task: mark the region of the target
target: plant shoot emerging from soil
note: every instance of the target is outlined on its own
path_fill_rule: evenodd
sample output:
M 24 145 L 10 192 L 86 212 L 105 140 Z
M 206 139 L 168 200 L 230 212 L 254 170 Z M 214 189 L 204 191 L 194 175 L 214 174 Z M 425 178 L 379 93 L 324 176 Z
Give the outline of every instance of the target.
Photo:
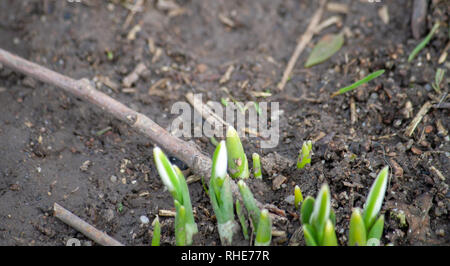
M 303 201 L 303 198 L 301 190 L 299 186 L 297 185 L 296 184 L 294 191 L 294 204 L 296 209 L 298 209 L 300 205 L 300 203 L 304 202 Z
M 253 153 L 252 156 L 253 163 L 253 167 L 254 177 L 258 179 L 262 179 L 261 165 L 260 161 L 260 157 L 257 153 Z
M 385 166 L 380 172 L 373 184 L 368 195 L 362 214 L 360 208 L 355 208 L 353 211 L 350 222 L 349 239 L 349 246 L 355 246 L 378 245 L 380 239 L 382 235 L 384 223 L 384 216 L 382 215 L 378 216 L 379 212 L 380 211 L 386 190 L 389 177 L 389 167 Z
M 302 221 L 305 240 L 308 246 L 337 246 L 337 239 L 334 228 L 335 224 L 335 219 L 334 212 L 331 211 L 331 204 L 330 193 L 328 185 L 324 184 L 321 188 L 316 199 L 309 196 L 306 198 L 302 205 L 301 212 L 301 223 Z
M 306 165 L 311 163 L 312 144 L 312 141 L 307 141 L 303 142 L 302 148 L 299 154 L 297 162 L 297 168 L 299 169 L 303 169 Z
M 221 241 L 223 245 L 231 245 L 236 225 L 234 220 L 233 205 L 233 199 L 230 184 L 230 180 L 227 174 L 227 150 L 225 141 L 221 141 L 214 152 L 212 163 L 212 170 L 209 188 L 209 193 L 212 206 L 216 215 L 218 225 L 218 229 Z
M 160 148 L 155 147 L 153 151 L 154 158 L 157 169 L 162 181 L 172 195 L 176 209 L 175 224 L 176 245 L 191 245 L 193 235 L 198 232 L 197 226 L 194 220 L 188 186 L 182 173 L 177 166 L 172 165 Z
M 160 237 L 161 233 L 160 224 L 158 216 L 156 216 L 156 217 L 152 223 L 153 229 L 153 234 L 152 241 L 151 245 L 154 246 L 160 246 Z
M 259 222 L 257 228 L 255 242 L 255 246 L 269 246 L 271 242 L 272 232 L 272 228 L 271 219 L 267 210 L 263 209 L 260 214 Z
M 228 169 L 231 177 L 236 178 L 240 178 L 244 179 L 249 177 L 248 161 L 246 156 L 240 139 L 238 134 L 234 128 L 230 126 L 227 131 L 226 138 L 226 145 L 228 157 Z

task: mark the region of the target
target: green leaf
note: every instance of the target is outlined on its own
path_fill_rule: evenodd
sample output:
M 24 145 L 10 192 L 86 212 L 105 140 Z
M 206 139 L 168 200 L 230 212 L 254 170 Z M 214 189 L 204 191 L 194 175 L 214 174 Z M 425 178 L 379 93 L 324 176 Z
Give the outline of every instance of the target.
M 328 59 L 338 51 L 340 50 L 344 42 L 344 36 L 342 32 L 338 34 L 330 34 L 326 35 L 316 44 L 308 58 L 307 62 L 305 63 L 305 67 L 308 68 L 315 65 L 323 62 Z
M 226 139 L 226 143 L 228 158 L 228 166 L 229 172 L 232 178 L 248 178 L 249 176 L 248 161 L 246 156 L 241 142 L 237 132 L 231 125 L 227 131 Z
M 370 230 L 367 237 L 368 240 L 373 239 L 375 239 L 380 240 L 382 236 L 384 225 L 384 215 L 380 215 L 380 216 L 376 221 Z
M 156 217 L 152 223 L 153 229 L 152 246 L 160 246 L 160 238 L 161 230 L 158 216 L 156 216 Z
M 318 244 L 316 240 L 314 229 L 311 225 L 307 224 L 304 224 L 303 227 L 304 236 L 307 246 L 318 246 Z
M 183 206 L 176 200 L 174 200 L 174 204 L 176 209 L 175 224 L 175 231 L 176 245 L 179 246 L 185 246 L 186 244 L 186 214 L 184 206 Z
M 378 175 L 371 188 L 367 199 L 364 207 L 363 214 L 364 223 L 366 227 L 366 231 L 369 231 L 375 221 L 382 206 L 383 201 L 386 190 L 389 177 L 389 167 L 385 166 Z
M 255 198 L 250 190 L 243 180 L 238 181 L 238 186 L 246 208 L 250 218 L 253 224 L 254 228 L 258 228 L 258 224 L 260 215 L 260 209 L 257 207 Z
M 254 106 L 258 114 L 261 115 L 262 111 L 258 103 L 256 102 L 254 102 Z
M 441 92 L 440 85 L 443 79 L 445 74 L 445 70 L 441 68 L 438 68 L 435 75 L 435 81 L 436 82 L 432 83 L 432 86 L 437 93 L 440 94 Z
M 431 30 L 428 34 L 415 48 L 411 53 L 408 58 L 408 62 L 411 62 L 415 57 L 429 42 L 434 34 L 438 29 L 440 25 L 440 23 L 438 22 L 436 22 Z
M 350 218 L 349 237 L 349 245 L 352 246 L 358 245 L 359 246 L 365 246 L 367 241 L 366 234 L 366 228 L 359 208 L 355 208 L 352 213 L 351 220 Z
M 334 226 L 331 220 L 329 219 L 328 219 L 325 226 L 323 238 L 323 243 L 322 241 L 321 246 L 337 246 L 338 244 Z
M 310 224 L 313 225 L 317 233 L 317 238 L 320 244 L 323 237 L 324 229 L 326 222 L 329 218 L 331 206 L 330 193 L 329 188 L 327 184 L 323 184 L 319 192 L 314 205 L 314 209 L 310 219 Z
M 335 213 L 333 209 L 330 210 L 330 214 L 329 218 L 331 221 L 334 227 L 335 225 L 336 227 L 336 217 Z
M 331 95 L 331 97 L 334 97 L 341 94 L 345 93 L 354 89 L 365 83 L 366 83 L 376 78 L 384 73 L 386 71 L 383 69 L 372 73 L 360 80 L 356 82 L 351 85 L 340 89 Z
M 307 196 L 305 200 L 303 202 L 301 208 L 301 222 L 303 225 L 308 224 L 309 224 L 310 218 L 314 208 L 315 200 L 315 199 L 310 196 Z
M 244 238 L 247 240 L 249 239 L 248 232 L 248 226 L 239 200 L 236 200 L 236 212 L 240 222 Z
M 272 233 L 272 226 L 270 217 L 267 210 L 263 209 L 260 213 L 260 217 L 257 228 L 255 242 L 255 246 L 269 246 L 271 241 Z
M 185 216 L 185 221 L 184 221 L 186 229 L 186 241 L 187 245 L 191 245 L 192 243 L 192 239 L 193 235 L 197 233 L 198 229 L 196 223 L 195 223 L 193 214 L 189 191 L 188 188 L 186 181 L 181 171 L 177 166 L 173 166 L 174 169 L 178 177 L 180 188 L 182 195 L 182 200 L 183 200 L 182 204 L 184 208 Z

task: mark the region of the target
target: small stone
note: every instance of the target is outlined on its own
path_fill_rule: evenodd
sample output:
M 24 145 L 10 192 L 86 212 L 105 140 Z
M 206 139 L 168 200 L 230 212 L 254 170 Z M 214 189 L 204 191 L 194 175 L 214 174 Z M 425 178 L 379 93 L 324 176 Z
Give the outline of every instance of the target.
M 393 125 L 395 126 L 393 127 L 399 128 L 401 126 L 402 122 L 402 120 L 400 119 L 396 120 L 395 120 Z
M 295 201 L 295 197 L 294 195 L 290 195 L 286 197 L 285 200 L 288 204 L 293 205 Z
M 142 224 L 148 224 L 149 222 L 149 218 L 147 216 L 143 215 L 141 217 L 140 215 L 140 220 Z
M 110 177 L 111 182 L 115 183 L 116 181 L 117 183 L 117 178 L 118 180 L 117 176 L 113 175 Z
M 434 129 L 433 126 L 429 125 L 425 127 L 425 133 L 428 134 L 434 131 L 432 130 Z

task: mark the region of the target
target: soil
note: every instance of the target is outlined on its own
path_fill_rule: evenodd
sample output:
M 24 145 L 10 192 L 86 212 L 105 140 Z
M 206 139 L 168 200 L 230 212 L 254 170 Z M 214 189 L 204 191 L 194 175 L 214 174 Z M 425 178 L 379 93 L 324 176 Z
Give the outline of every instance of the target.
M 149 117 L 167 129 L 176 115 L 169 113 L 174 102 L 184 100 L 187 92 L 203 93 L 203 100 L 219 101 L 230 96 L 221 87 L 226 87 L 234 98 L 242 102 L 255 101 L 280 102 L 280 144 L 273 149 L 261 149 L 259 138 L 244 138 L 243 142 L 248 158 L 255 151 L 268 161 L 277 161 L 275 165 L 265 165 L 262 180 L 249 180 L 258 200 L 270 203 L 285 211 L 285 218 L 273 222 L 275 229 L 283 232 L 273 238 L 272 245 L 304 245 L 297 212 L 288 199 L 297 183 L 304 194 L 315 196 L 322 183 L 329 183 L 333 197 L 332 204 L 337 216 L 336 230 L 341 246 L 347 243 L 349 218 L 353 207 L 361 207 L 377 172 L 387 163 L 391 166 L 392 176 L 382 209 L 386 220 L 382 243 L 398 245 L 450 245 L 449 134 L 450 112 L 445 108 L 431 108 L 418 125 L 412 137 L 404 136 L 405 129 L 425 102 L 442 100 L 431 87 L 437 67 L 449 70 L 449 60 L 439 65 L 438 60 L 448 41 L 449 6 L 443 1 L 430 1 L 426 19 L 426 34 L 437 20 L 445 23 L 411 64 L 406 59 L 420 40 L 414 39 L 411 28 L 412 1 L 334 1 L 349 5 L 350 11 L 345 14 L 327 10 L 322 18 L 340 15 L 342 21 L 323 30 L 316 35 L 300 57 L 289 81 L 282 92 L 276 89 L 299 36 L 305 31 L 312 15 L 318 7 L 318 1 L 274 0 L 246 1 L 231 0 L 203 1 L 144 1 L 144 6 L 125 24 L 130 12 L 127 1 L 76 1 L 2 0 L 0 4 L 0 47 L 73 78 L 88 78 L 96 82 L 98 89 Z M 140 216 L 145 215 L 152 221 L 161 209 L 173 210 L 173 201 L 160 180 L 153 163 L 151 142 L 119 121 L 57 88 L 52 87 L 0 66 L 0 245 L 65 245 L 70 238 L 80 238 L 82 246 L 96 244 L 52 215 L 52 206 L 56 202 L 126 245 L 150 245 L 153 226 L 141 223 Z M 189 185 L 199 231 L 195 238 L 194 245 L 220 245 L 212 209 L 200 181 Z M 305 70 L 303 65 L 315 42 L 328 33 L 343 31 L 347 34 L 341 50 L 324 63 Z M 329 94 L 381 68 L 387 69 L 384 75 L 352 92 L 330 99 Z M 293 167 L 303 140 L 315 140 L 311 166 L 300 170 Z M 162 245 L 174 245 L 174 217 L 161 217 Z M 120 83 L 140 63 L 144 63 L 148 69 L 128 88 L 121 88 Z M 215 148 L 208 138 L 189 138 L 209 155 Z M 389 23 L 385 25 L 378 13 L 384 5 L 389 9 Z M 272 183 L 280 174 L 287 178 L 279 189 L 273 190 Z M 232 64 L 234 68 L 229 80 L 221 84 L 220 79 Z M 356 122 L 351 120 L 351 100 L 356 104 Z M 256 97 L 254 92 L 271 92 L 269 98 Z M 448 92 L 449 78 L 444 78 L 442 90 Z M 163 78 L 162 85 L 152 86 Z M 240 244 L 248 244 L 241 236 Z

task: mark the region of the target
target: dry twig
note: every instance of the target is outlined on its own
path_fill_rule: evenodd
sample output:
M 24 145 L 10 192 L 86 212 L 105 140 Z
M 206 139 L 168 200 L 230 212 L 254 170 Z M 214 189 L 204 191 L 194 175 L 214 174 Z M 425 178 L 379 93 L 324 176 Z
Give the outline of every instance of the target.
M 327 0 L 321 0 L 320 5 L 318 9 L 313 16 L 308 27 L 306 31 L 300 38 L 297 45 L 295 50 L 289 61 L 287 66 L 283 74 L 282 79 L 278 85 L 278 90 L 283 90 L 297 61 L 300 55 L 306 46 L 310 41 L 315 33 L 316 27 L 318 26 L 326 4 Z
M 58 204 L 54 202 L 54 216 L 83 234 L 87 237 L 99 244 L 105 246 L 124 246 L 123 244 L 109 236 L 105 233 L 100 231 L 80 218 Z

